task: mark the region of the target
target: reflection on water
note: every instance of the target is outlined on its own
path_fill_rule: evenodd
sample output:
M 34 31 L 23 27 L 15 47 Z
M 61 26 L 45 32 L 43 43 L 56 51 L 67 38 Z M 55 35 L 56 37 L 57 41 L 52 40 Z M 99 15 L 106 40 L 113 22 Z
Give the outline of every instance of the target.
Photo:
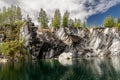
M 0 63 L 0 80 L 119 80 L 120 78 L 120 57 L 114 57 L 110 58 L 104 58 L 80 59 L 76 59 L 70 60 L 67 62 L 63 62 L 65 61 L 60 62 L 56 60 L 43 60 L 31 62 L 22 62 L 24 61 L 18 62 L 13 62 L 4 64 Z M 70 66 L 69 64 L 70 62 Z

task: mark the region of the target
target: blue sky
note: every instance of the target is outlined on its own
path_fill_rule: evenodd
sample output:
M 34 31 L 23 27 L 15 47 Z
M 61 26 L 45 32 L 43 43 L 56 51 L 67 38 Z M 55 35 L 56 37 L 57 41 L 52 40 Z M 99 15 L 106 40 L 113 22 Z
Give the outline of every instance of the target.
M 117 5 L 112 7 L 105 12 L 104 13 L 100 13 L 93 15 L 88 18 L 87 23 L 88 24 L 95 25 L 93 24 L 101 25 L 103 22 L 104 18 L 108 16 L 113 16 L 116 20 L 119 16 L 120 18 L 120 4 Z

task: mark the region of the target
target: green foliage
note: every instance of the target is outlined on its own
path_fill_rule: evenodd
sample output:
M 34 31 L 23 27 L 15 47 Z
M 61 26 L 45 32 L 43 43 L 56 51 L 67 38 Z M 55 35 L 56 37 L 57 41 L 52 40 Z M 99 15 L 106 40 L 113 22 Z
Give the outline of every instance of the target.
M 72 19 L 70 19 L 68 23 L 68 24 L 70 27 L 74 27 L 74 20 Z
M 3 7 L 2 11 L 0 15 L 1 15 L 1 21 L 0 22 L 6 23 L 5 22 L 5 21 L 7 18 L 7 11 L 6 7 Z
M 18 5 L 17 7 L 16 12 L 16 19 L 21 20 L 22 20 L 22 14 L 21 9 Z
M 54 18 L 52 20 L 52 24 L 54 28 L 59 28 L 61 23 L 61 14 L 59 10 L 60 9 L 56 9 L 54 14 Z
M 81 22 L 80 19 L 75 19 L 74 26 L 74 27 L 79 28 L 81 26 Z
M 0 43 L 0 54 L 3 56 L 15 56 L 20 54 L 21 55 L 19 56 L 17 57 L 20 57 L 22 55 L 24 55 L 20 53 L 28 53 L 25 49 L 23 45 L 23 41 L 19 41 L 19 33 L 20 29 L 24 22 L 21 20 L 18 21 L 14 21 L 16 22 L 13 24 L 5 24 L 1 25 L 3 29 L 1 33 L 5 34 L 6 36 L 5 40 L 3 41 L 5 42 Z
M 97 28 L 98 27 L 97 24 L 94 24 L 94 28 Z
M 120 23 L 118 23 L 117 26 L 117 28 L 120 28 Z
M 18 7 L 11 5 L 11 7 L 5 8 L 7 7 L 3 7 L 2 11 L 0 13 L 0 24 L 14 24 L 16 20 L 22 20 L 22 14 L 21 10 L 19 6 Z
M 120 23 L 120 17 L 118 17 L 118 19 L 117 23 Z
M 69 13 L 70 12 L 66 11 L 63 16 L 63 21 L 62 26 L 64 27 L 68 27 L 69 14 Z
M 22 48 L 22 42 L 15 40 L 17 41 L 4 42 L 0 44 L 0 53 L 2 53 L 2 55 L 7 56 L 12 56 L 16 54 L 16 53 L 20 53 L 20 48 Z
M 82 25 L 83 28 L 86 28 L 86 24 L 85 21 Z
M 116 24 L 115 22 L 115 26 L 118 28 L 120 28 L 120 18 L 119 16 Z
M 90 24 L 88 24 L 88 29 L 91 29 L 92 27 L 92 25 Z
M 21 51 L 25 51 L 22 49 L 24 49 L 21 41 L 19 41 L 19 35 L 20 27 L 23 25 L 24 21 L 22 19 L 22 14 L 21 10 L 19 6 L 15 7 L 17 6 L 10 5 L 12 6 L 7 8 L 5 7 L 4 6 L 1 10 L 0 8 L 0 34 L 3 34 L 4 35 L 4 39 L 3 41 L 5 42 L 0 43 L 0 54 L 6 56 L 12 56 L 16 54 L 17 53 L 21 53 Z
M 46 12 L 43 10 L 43 9 L 42 7 L 39 13 L 38 22 L 40 22 L 42 28 L 48 28 L 48 20 Z
M 3 33 L 5 36 L 5 40 L 3 41 L 7 42 L 15 40 L 19 40 L 19 33 L 20 29 L 24 22 L 22 20 L 18 20 L 20 21 L 17 21 L 13 24 L 4 24 L 0 25 L 1 27 L 1 28 L 0 32 Z M 3 32 L 1 32 L 1 31 L 2 31 Z
M 115 24 L 114 19 L 112 16 L 107 17 L 105 18 L 103 23 L 104 27 L 114 27 Z

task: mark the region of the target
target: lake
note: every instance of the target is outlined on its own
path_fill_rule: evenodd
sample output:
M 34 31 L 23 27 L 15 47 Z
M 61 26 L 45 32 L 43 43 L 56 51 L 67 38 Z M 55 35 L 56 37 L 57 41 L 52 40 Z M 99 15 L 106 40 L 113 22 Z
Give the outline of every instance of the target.
M 110 58 L 95 58 L 79 59 L 67 60 L 63 61 L 53 60 L 46 60 L 32 61 L 24 62 L 26 61 L 14 62 L 4 63 L 0 63 L 0 80 L 120 80 L 120 57 L 114 57 Z

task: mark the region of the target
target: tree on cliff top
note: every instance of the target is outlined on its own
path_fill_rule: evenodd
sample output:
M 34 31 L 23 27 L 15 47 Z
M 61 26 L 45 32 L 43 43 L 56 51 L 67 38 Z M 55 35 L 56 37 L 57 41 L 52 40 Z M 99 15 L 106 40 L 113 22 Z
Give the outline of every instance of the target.
M 106 17 L 103 22 L 104 27 L 114 27 L 115 24 L 114 19 L 112 16 L 108 16 L 110 17 Z
M 66 9 L 66 11 L 63 16 L 63 20 L 62 25 L 64 27 L 68 27 L 69 14 L 69 13 Z
M 74 26 L 74 27 L 79 28 L 81 26 L 81 22 L 80 19 L 75 19 Z
M 118 17 L 118 19 L 117 23 L 120 23 L 120 17 Z
M 43 9 L 42 7 L 39 13 L 38 22 L 40 22 L 42 28 L 47 28 L 48 26 L 48 18 L 46 13 Z
M 18 20 L 22 20 L 22 12 L 20 7 L 18 6 L 17 5 L 16 14 L 16 19 Z
M 82 28 L 86 28 L 86 23 L 84 22 L 83 21 Z
M 22 12 L 20 7 L 18 5 L 17 7 L 12 5 L 10 6 L 12 7 L 5 8 L 7 7 L 3 7 L 0 12 L 0 24 L 9 24 L 7 23 L 12 24 L 14 24 L 16 21 L 17 19 L 17 21 L 22 20 Z
M 56 9 L 54 14 L 54 18 L 52 20 L 52 26 L 55 28 L 59 28 L 61 23 L 61 14 L 59 9 Z
M 69 19 L 68 23 L 69 27 L 74 27 L 74 20 L 73 19 Z
M 117 28 L 120 28 L 120 17 L 118 17 L 117 26 Z

